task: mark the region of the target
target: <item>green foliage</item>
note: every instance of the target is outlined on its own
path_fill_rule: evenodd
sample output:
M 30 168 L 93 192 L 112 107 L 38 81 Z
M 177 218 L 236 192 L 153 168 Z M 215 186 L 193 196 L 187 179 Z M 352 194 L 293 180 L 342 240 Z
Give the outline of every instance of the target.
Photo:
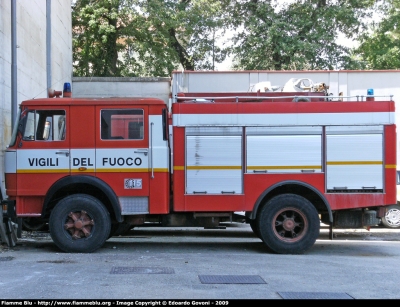
M 132 0 L 77 0 L 72 9 L 74 76 L 170 76 L 173 70 L 212 70 L 230 54 L 233 58 L 233 69 L 248 70 L 267 70 L 376 69 L 400 68 L 399 16 L 400 0 L 295 0 L 284 2 L 277 0 Z M 358 39 L 361 43 L 358 48 L 351 50 L 338 42 L 339 32 L 351 39 Z M 385 17 L 366 32 L 372 11 L 371 7 Z M 228 40 L 227 33 L 233 33 L 232 40 Z
M 74 76 L 170 76 L 172 71 L 181 67 L 187 70 L 204 69 L 213 69 L 214 63 L 223 61 L 226 55 L 226 50 L 214 46 L 217 31 L 223 31 L 223 12 L 224 1 L 198 0 L 77 0 L 72 12 L 73 26 L 73 40 Z
M 337 43 L 338 37 L 340 32 L 352 37 L 365 27 L 364 21 L 368 13 L 367 8 L 371 5 L 371 1 L 344 0 L 340 1 L 316 0 L 298 0 L 277 9 L 278 2 L 250 0 L 237 2 L 233 9 L 232 16 L 241 20 L 236 22 L 236 26 L 241 25 L 243 29 L 234 39 L 235 45 L 232 52 L 235 54 L 234 67 L 238 69 L 261 70 L 299 70 L 340 69 L 347 68 L 353 61 L 348 48 Z
M 358 56 L 364 62 L 367 69 L 400 69 L 400 0 L 388 0 L 379 2 L 376 7 L 376 12 L 383 18 L 377 23 L 373 23 L 370 30 L 362 35 L 360 38 L 360 46 L 354 50 L 355 56 Z
M 126 1 L 110 0 L 93 1 L 87 0 L 77 1 L 72 13 L 73 47 L 74 73 L 78 76 L 88 76 L 92 75 L 101 76 L 111 76 L 120 74 L 119 67 L 118 53 L 122 50 L 123 46 L 118 44 L 119 34 L 119 28 L 117 24 L 119 16 L 124 12 L 120 10 L 120 2 Z

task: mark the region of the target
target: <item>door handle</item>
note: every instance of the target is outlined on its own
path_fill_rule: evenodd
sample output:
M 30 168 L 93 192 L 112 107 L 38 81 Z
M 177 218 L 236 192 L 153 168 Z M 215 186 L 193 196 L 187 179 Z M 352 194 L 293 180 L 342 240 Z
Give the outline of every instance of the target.
M 135 150 L 134 153 L 143 153 L 146 157 L 148 153 L 148 149 L 138 149 L 140 150 Z
M 68 152 L 70 151 L 57 151 L 56 154 L 62 154 L 68 157 L 70 153 Z

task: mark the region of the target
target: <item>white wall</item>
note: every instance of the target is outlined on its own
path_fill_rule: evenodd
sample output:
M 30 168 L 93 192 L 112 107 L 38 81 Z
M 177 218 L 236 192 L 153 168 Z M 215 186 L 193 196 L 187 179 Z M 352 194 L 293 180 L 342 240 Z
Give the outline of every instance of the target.
M 394 95 L 394 98 L 400 101 L 400 70 L 388 70 L 384 71 L 245 71 L 195 72 L 174 72 L 172 78 L 172 87 L 173 95 L 180 91 L 185 92 L 213 92 L 222 91 L 227 92 L 244 91 L 248 91 L 251 86 L 258 82 L 269 81 L 273 87 L 275 85 L 282 87 L 290 78 L 308 78 L 316 83 L 323 82 L 330 86 L 329 92 L 336 96 L 339 92 L 343 92 L 345 96 L 360 95 L 367 95 L 367 89 L 372 88 L 375 90 L 375 95 Z
M 32 98 L 47 97 L 46 52 L 46 0 L 16 0 L 17 35 L 17 102 Z M 51 65 L 52 87 L 61 91 L 65 82 L 71 82 L 72 76 L 72 55 L 71 0 L 51 0 L 51 33 L 52 37 L 51 44 Z M 11 4 L 12 0 L 0 0 L 0 139 L 0 176 L 3 181 L 4 150 L 10 141 L 12 131 L 11 124 L 11 60 Z
M 74 77 L 72 85 L 72 97 L 90 98 L 101 97 L 148 97 L 159 98 L 168 103 L 170 95 L 170 78 L 162 77 L 84 77 Z

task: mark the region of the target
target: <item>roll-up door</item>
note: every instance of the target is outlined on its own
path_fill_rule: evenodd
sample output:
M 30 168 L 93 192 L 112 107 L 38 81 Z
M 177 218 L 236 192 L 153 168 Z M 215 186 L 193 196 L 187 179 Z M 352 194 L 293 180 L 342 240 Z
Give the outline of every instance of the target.
M 250 127 L 246 129 L 247 173 L 274 172 L 322 172 L 322 127 L 316 127 Z
M 328 191 L 338 191 L 355 190 L 360 191 L 383 190 L 383 127 L 376 126 L 369 127 L 326 127 L 327 141 L 327 187 Z
M 186 194 L 238 194 L 242 193 L 243 186 L 242 157 L 242 129 L 237 127 L 205 127 L 201 128 L 186 128 Z

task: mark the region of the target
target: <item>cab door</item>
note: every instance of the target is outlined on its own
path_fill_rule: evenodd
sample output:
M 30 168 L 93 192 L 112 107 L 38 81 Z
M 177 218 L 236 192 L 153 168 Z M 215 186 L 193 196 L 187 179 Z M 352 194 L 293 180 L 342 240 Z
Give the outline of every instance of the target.
M 24 111 L 21 123 L 23 123 L 21 140 L 20 138 L 16 156 L 17 164 L 17 196 L 36 196 L 44 197 L 50 187 L 58 180 L 70 174 L 70 160 L 69 137 L 67 130 L 67 123 L 69 107 L 61 107 L 58 109 L 50 109 L 41 106 Z M 30 212 L 33 213 L 39 213 L 41 208 L 31 208 L 30 210 L 39 212 Z
M 149 187 L 150 183 L 149 162 L 149 139 L 148 106 L 135 105 L 134 107 L 130 106 L 96 106 L 96 130 L 96 158 L 95 162 L 96 166 L 96 176 L 104 181 L 114 190 L 118 197 L 120 202 L 122 215 L 149 213 Z

